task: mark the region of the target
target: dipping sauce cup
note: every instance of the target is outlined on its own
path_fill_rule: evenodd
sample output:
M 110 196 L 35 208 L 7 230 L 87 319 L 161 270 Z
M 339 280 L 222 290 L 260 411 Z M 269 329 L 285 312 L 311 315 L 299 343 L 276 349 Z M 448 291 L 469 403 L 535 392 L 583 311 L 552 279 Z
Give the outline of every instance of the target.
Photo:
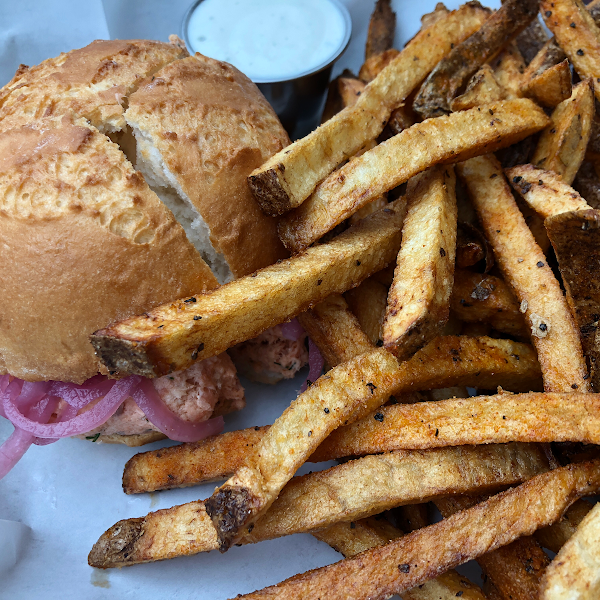
M 270 103 L 293 140 L 304 136 L 319 124 L 332 67 L 348 45 L 351 33 L 351 19 L 346 7 L 337 0 L 199 0 L 188 10 L 183 23 L 183 36 L 190 50 L 232 64 L 254 81 Z

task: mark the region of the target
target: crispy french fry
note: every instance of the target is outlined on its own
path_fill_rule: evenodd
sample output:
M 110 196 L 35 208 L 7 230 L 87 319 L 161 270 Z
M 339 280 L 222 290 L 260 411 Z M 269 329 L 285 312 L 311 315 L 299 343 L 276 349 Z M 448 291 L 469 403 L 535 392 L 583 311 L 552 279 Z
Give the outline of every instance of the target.
M 600 401 L 597 395 L 583 394 L 548 394 L 531 393 L 516 395 L 501 395 L 382 407 L 377 411 L 378 419 L 372 417 L 364 419 L 333 432 L 311 457 L 312 462 L 406 448 L 428 448 L 472 444 L 503 443 L 512 440 L 533 442 L 574 441 L 596 444 L 600 438 L 600 420 L 594 416 L 600 408 Z
M 494 276 L 481 274 L 459 269 L 455 272 L 455 281 L 450 302 L 450 309 L 452 314 L 465 323 L 487 322 L 496 330 L 512 335 L 527 338 L 527 330 L 523 316 L 519 309 L 519 305 L 512 291 L 504 281 Z
M 458 166 L 458 171 L 465 182 L 488 239 L 493 246 L 497 260 L 507 282 L 512 287 L 525 315 L 538 354 L 546 391 L 589 390 L 587 371 L 576 326 L 560 287 L 547 263 L 545 256 L 537 245 L 516 204 L 497 160 L 490 156 L 472 159 Z
M 384 544 L 403 535 L 401 531 L 396 529 L 383 519 L 369 518 L 350 523 L 344 522 L 338 523 L 322 531 L 314 532 L 313 536 L 329 545 L 346 557 L 354 556 L 364 551 Z M 435 579 L 426 582 L 422 585 L 403 593 L 403 600 L 456 600 L 457 596 L 465 600 L 486 600 L 479 587 L 467 581 L 455 571 L 451 570 Z
M 492 14 L 483 26 L 466 40 L 454 48 L 448 56 L 440 61 L 430 74 L 421 88 L 413 104 L 413 109 L 424 118 L 436 117 L 450 112 L 451 101 L 483 64 L 494 57 L 506 43 L 521 33 L 537 15 L 539 0 L 507 0 L 498 11 Z
M 573 187 L 588 203 L 593 209 L 600 209 L 600 179 L 597 175 L 592 164 L 588 161 L 584 161 L 573 183 Z
M 409 504 L 401 506 L 394 510 L 394 516 L 399 526 L 404 532 L 409 533 L 415 530 L 425 527 L 430 524 L 426 503 L 419 504 Z
M 591 381 L 595 390 L 600 389 L 600 341 L 597 334 L 600 306 L 600 211 L 590 209 L 580 211 L 563 213 L 546 219 L 545 224 L 557 256 L 567 296 L 572 312 L 579 327 L 584 352 L 589 361 Z
M 506 99 L 507 96 L 506 91 L 498 82 L 491 67 L 485 63 L 473 76 L 463 94 L 453 99 L 450 104 L 450 107 L 453 112 L 464 110 Z
M 302 597 L 337 599 L 347 599 L 351 590 L 351 598 L 380 600 L 414 587 L 444 571 L 511 542 L 559 519 L 563 512 L 579 497 L 593 493 L 600 489 L 600 462 L 590 462 L 557 469 L 537 476 L 515 488 L 499 494 L 480 504 L 397 540 L 326 567 L 295 576 L 279 584 L 241 597 L 246 599 L 271 598 L 287 599 Z M 447 540 L 441 547 L 440 540 Z
M 540 10 L 547 26 L 553 33 L 559 45 L 565 53 L 581 78 L 588 78 L 597 79 L 600 75 L 600 30 L 591 15 L 580 0 L 542 0 L 540 4 Z M 600 86 L 595 89 L 596 98 L 600 100 Z
M 326 177 L 343 161 L 354 154 L 369 140 L 377 138 L 383 129 L 393 109 L 401 105 L 441 59 L 451 50 L 452 45 L 460 43 L 480 27 L 490 12 L 479 5 L 468 4 L 442 17 L 430 27 L 420 32 L 388 66 L 371 82 L 355 105 L 344 110 L 306 137 L 287 147 L 250 175 L 249 184 L 262 209 L 269 214 L 279 215 L 300 205 L 313 191 L 318 183 Z
M 440 334 L 449 316 L 449 301 L 453 285 L 456 242 L 457 216 L 454 169 L 450 167 L 434 167 L 410 181 L 407 196 L 407 213 L 404 223 L 402 236 L 403 242 L 399 252 L 393 281 L 389 293 L 385 320 L 383 326 L 383 344 L 400 359 L 404 361 L 435 337 Z
M 525 62 L 521 54 L 515 40 L 507 44 L 497 58 L 493 63 L 494 72 L 496 79 L 501 87 L 505 90 L 508 98 L 516 98 L 521 97 L 521 82 L 523 74 L 525 70 Z
M 313 532 L 315 538 L 326 543 L 345 557 L 350 557 L 377 546 L 383 545 L 392 540 L 400 537 L 404 534 L 385 519 L 379 519 L 373 517 L 348 522 L 346 521 L 337 523 L 325 529 Z
M 396 13 L 392 10 L 390 0 L 377 0 L 376 4 L 369 23 L 365 53 L 366 59 L 384 52 L 392 48 L 394 39 L 396 24 Z
M 495 590 L 501 598 L 511 600 L 537 600 L 541 575 L 550 562 L 548 557 L 533 537 L 523 537 L 511 543 L 492 552 L 480 556 L 477 560 L 484 573 L 484 578 L 491 580 Z M 458 512 L 469 508 L 486 499 L 486 497 L 458 496 L 436 498 L 433 502 L 445 518 Z
M 506 174 L 511 185 L 536 212 L 544 219 L 565 212 L 584 210 L 591 208 L 584 199 L 559 176 L 556 172 L 538 168 L 533 165 L 521 165 L 506 170 Z
M 333 430 L 346 421 L 357 411 L 370 412 L 385 402 L 390 396 L 398 366 L 396 359 L 384 349 L 376 350 L 336 367 L 321 377 L 292 403 L 275 422 L 249 456 L 245 464 L 206 501 L 206 509 L 212 519 L 220 539 L 220 549 L 223 553 L 242 538 L 245 529 L 264 515 L 285 485 L 315 449 Z
M 539 19 L 535 18 L 528 26 L 516 39 L 517 46 L 527 65 L 531 63 L 542 48 L 548 42 L 548 36 Z
M 510 444 L 497 446 L 439 449 L 427 452 L 399 452 L 367 457 L 342 464 L 327 470 L 295 478 L 285 487 L 270 509 L 259 522 L 243 532 L 240 543 L 253 543 L 282 536 L 324 528 L 342 520 L 351 521 L 378 513 L 395 506 L 422 501 L 441 494 L 472 492 L 478 493 L 504 485 L 511 485 L 528 479 L 548 469 L 548 463 L 544 453 L 527 444 Z M 121 521 L 102 535 L 90 553 L 90 565 L 103 568 L 123 566 L 213 550 L 219 547 L 217 534 L 205 510 L 206 502 L 198 501 L 152 513 L 143 518 Z
M 349 308 L 347 303 L 341 295 L 333 294 L 315 306 L 310 310 L 298 316 L 298 320 L 311 339 L 317 346 L 326 362 L 330 367 L 334 367 L 355 357 L 373 350 L 374 346 L 362 330 L 358 321 Z
M 494 263 L 493 252 L 483 233 L 476 227 L 468 223 L 459 221 L 457 231 L 456 268 L 463 269 L 471 267 L 477 264 L 480 260 L 485 260 L 485 272 L 489 271 L 492 267 Z
M 318 186 L 314 193 L 299 207 L 282 218 L 278 228 L 280 237 L 288 249 L 297 252 L 306 248 L 371 200 L 402 183 L 433 165 L 453 163 L 510 145 L 544 128 L 550 122 L 542 110 L 528 99 L 516 99 L 497 103 L 481 108 L 475 108 L 419 123 L 380 144 L 335 172 Z
M 564 52 L 556 42 L 555 38 L 547 40 L 529 64 L 523 74 L 522 83 L 524 87 L 549 69 L 564 62 L 567 58 Z
M 382 329 L 387 303 L 387 297 L 389 286 L 385 285 L 374 277 L 370 277 L 355 288 L 346 292 L 345 296 L 352 311 L 357 318 L 363 331 L 366 333 L 371 343 L 381 346 L 383 343 L 383 334 Z
M 391 48 L 381 53 L 368 57 L 363 64 L 359 72 L 359 78 L 364 82 L 369 83 L 375 79 L 383 69 L 387 67 L 401 52 L 393 48 Z
M 543 131 L 531 162 L 542 168 L 553 171 L 559 174 L 565 183 L 571 185 L 584 158 L 591 131 L 591 126 L 595 110 L 592 79 L 588 79 L 575 86 L 571 97 L 558 105 L 551 116 L 552 123 Z
M 96 332 L 91 339 L 99 355 L 111 371 L 136 373 L 151 377 L 163 375 L 174 370 L 186 368 L 196 361 L 218 354 L 235 344 L 253 337 L 267 328 L 299 314 L 333 293 L 340 293 L 354 286 L 395 259 L 400 243 L 405 207 L 401 199 L 368 217 L 330 242 L 310 249 L 300 256 L 278 263 L 216 289 L 213 294 L 203 294 L 159 307 L 141 316 L 129 319 Z
M 330 82 L 326 101 L 322 116 L 321 123 L 323 123 L 331 118 L 345 107 L 354 105 L 364 90 L 366 86 L 364 82 L 354 76 L 349 72 L 346 71 Z
M 540 529 L 534 534 L 536 538 L 542 547 L 547 548 L 553 552 L 558 553 L 567 541 L 572 537 L 580 523 L 594 506 L 584 500 L 577 500 L 566 512 L 561 520 L 554 524 L 548 527 Z
M 533 349 L 528 345 L 507 340 L 481 339 L 448 336 L 436 339 L 410 359 L 399 366 L 391 394 L 397 396 L 413 390 L 422 390 L 459 385 L 479 386 L 484 389 L 493 389 L 500 385 L 512 390 L 527 390 L 539 386 L 539 366 Z M 128 494 L 195 485 L 203 482 L 227 479 L 241 466 L 266 433 L 268 427 L 256 427 L 236 432 L 230 432 L 198 442 L 165 448 L 136 455 L 127 463 L 123 476 L 123 489 Z M 351 426 L 341 428 L 330 436 L 310 459 L 315 462 L 335 457 L 364 454 L 357 445 L 347 440 L 359 434 Z M 372 414 L 364 417 L 366 427 L 361 435 L 368 453 L 376 442 L 368 442 L 369 437 L 381 437 L 383 444 L 389 444 L 392 437 L 402 439 L 395 430 L 387 436 L 379 433 L 380 427 L 371 427 L 383 422 L 383 429 L 394 428 L 395 419 L 392 415 L 396 410 L 389 407 L 378 410 L 384 415 L 384 421 L 374 421 Z M 457 411 L 457 435 L 481 437 L 461 439 L 474 440 L 463 443 L 489 443 L 492 429 L 481 429 L 485 421 L 475 423 L 474 430 L 460 425 L 462 419 L 471 419 L 468 405 L 463 412 Z M 409 444 L 425 431 L 427 443 L 440 442 L 444 445 L 460 444 L 460 437 L 433 439 L 428 428 L 408 437 Z M 485 410 L 481 413 L 495 423 L 499 422 L 500 416 Z M 517 410 L 513 418 L 518 424 L 524 417 Z M 506 436 L 515 435 L 514 428 L 507 428 Z M 571 421 L 564 421 L 565 431 L 571 426 Z M 502 396 L 501 403 L 509 403 L 508 397 Z M 508 441 L 511 437 L 500 437 L 500 442 Z M 573 419 L 579 418 L 579 412 L 575 410 Z M 442 412 L 441 421 L 449 416 Z M 347 443 L 350 449 L 344 454 Z M 439 404 L 440 411 L 446 405 Z M 549 434 L 555 431 L 550 427 Z
M 567 598 L 574 600 L 595 600 L 600 595 L 600 554 L 598 544 L 598 538 L 600 534 L 600 504 L 596 504 L 586 517 L 582 521 L 574 534 L 564 545 L 546 571 L 540 590 L 540 599 L 545 600 L 557 600 Z
M 567 59 L 558 64 L 550 67 L 532 79 L 524 81 L 523 88 L 523 94 L 533 99 L 541 105 L 552 108 L 571 97 L 572 91 L 572 84 L 570 67 Z

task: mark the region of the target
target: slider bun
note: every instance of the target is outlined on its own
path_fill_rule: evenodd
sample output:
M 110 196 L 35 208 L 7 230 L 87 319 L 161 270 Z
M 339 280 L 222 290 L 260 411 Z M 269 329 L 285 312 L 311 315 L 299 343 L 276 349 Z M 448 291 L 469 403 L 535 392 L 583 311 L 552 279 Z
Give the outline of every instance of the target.
M 212 263 L 221 282 L 253 271 L 286 256 L 275 231 L 275 221 L 260 212 L 247 189 L 246 175 L 289 141 L 277 118 L 254 84 L 233 67 L 201 56 L 189 57 L 180 44 L 138 41 L 99 41 L 31 68 L 20 67 L 14 79 L 0 91 L 0 276 L 3 292 L 0 302 L 0 371 L 31 381 L 54 379 L 81 383 L 102 369 L 88 340 L 90 333 L 114 321 L 149 310 L 159 304 L 212 289 L 218 284 L 200 253 Z M 189 236 L 158 197 L 167 200 L 188 229 Z

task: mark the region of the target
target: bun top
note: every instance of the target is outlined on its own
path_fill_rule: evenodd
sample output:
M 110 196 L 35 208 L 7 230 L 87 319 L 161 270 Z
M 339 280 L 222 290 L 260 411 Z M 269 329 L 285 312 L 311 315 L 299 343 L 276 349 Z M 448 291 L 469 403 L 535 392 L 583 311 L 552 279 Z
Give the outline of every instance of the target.
M 225 255 L 237 244 L 256 244 L 243 250 L 249 256 L 230 259 L 235 276 L 262 267 L 283 255 L 270 219 L 253 232 L 253 219 L 260 223 L 263 214 L 247 201 L 246 174 L 287 142 L 286 134 L 257 88 L 234 68 L 203 57 L 191 58 L 181 46 L 144 41 L 97 41 L 82 49 L 65 54 L 32 68 L 22 67 L 0 94 L 0 279 L 3 292 L 0 302 L 0 371 L 29 381 L 54 380 L 81 382 L 102 370 L 88 339 L 89 334 L 113 321 L 149 310 L 159 304 L 214 288 L 219 284 L 172 214 L 152 188 L 162 194 L 166 187 L 150 173 L 147 182 L 140 171 L 144 151 L 165 167 L 161 175 L 170 177 L 168 194 L 199 207 L 209 206 L 205 221 L 216 252 Z M 137 145 L 127 125 L 129 118 L 138 136 Z M 247 209 L 245 220 L 238 214 Z

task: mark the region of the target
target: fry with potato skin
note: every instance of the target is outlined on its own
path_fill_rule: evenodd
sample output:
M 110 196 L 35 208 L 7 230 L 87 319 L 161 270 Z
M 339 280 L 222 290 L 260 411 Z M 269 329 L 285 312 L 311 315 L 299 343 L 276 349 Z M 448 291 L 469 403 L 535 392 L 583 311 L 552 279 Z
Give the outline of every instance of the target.
M 505 172 L 511 185 L 536 212 L 544 219 L 562 213 L 589 209 L 591 208 L 583 198 L 555 172 L 537 168 L 533 165 L 528 164 L 506 169 Z
M 567 541 L 572 537 L 580 523 L 594 506 L 584 500 L 578 500 L 567 510 L 562 519 L 553 525 L 536 531 L 535 536 L 542 547 L 547 548 L 557 554 Z
M 485 63 L 473 76 L 463 94 L 453 99 L 450 104 L 452 112 L 469 109 L 483 104 L 487 104 L 506 99 L 507 95 L 506 90 L 500 85 L 496 79 L 492 68 Z
M 524 74 L 523 93 L 524 95 L 533 99 L 540 104 L 544 106 L 553 108 L 569 98 L 572 93 L 572 84 L 570 67 L 567 59 L 558 64 L 550 67 L 529 81 Z
M 322 531 L 314 532 L 313 536 L 329 545 L 345 557 L 351 557 L 363 551 L 385 544 L 400 537 L 404 534 L 383 519 L 379 520 L 373 517 L 350 523 L 346 522 L 338 523 Z M 455 600 L 460 597 L 464 600 L 486 600 L 479 587 L 467 581 L 455 571 L 452 570 L 409 591 L 403 593 L 403 600 Z
M 558 105 L 551 116 L 551 123 L 542 133 L 531 162 L 544 169 L 556 172 L 566 184 L 571 185 L 583 161 L 591 132 L 591 127 L 595 112 L 595 105 L 593 91 L 594 86 L 591 79 L 587 79 L 574 87 L 571 97 Z
M 600 78 L 600 29 L 596 24 L 593 17 L 586 9 L 584 4 L 579 0 L 542 0 L 540 4 L 540 10 L 547 27 L 552 31 L 559 45 L 565 53 L 581 78 Z M 600 100 L 600 85 L 595 90 L 596 98 Z
M 329 367 L 334 367 L 350 360 L 355 357 L 373 350 L 374 346 L 362 330 L 358 321 L 349 308 L 342 295 L 333 294 L 308 311 L 298 316 L 298 320 L 312 341 L 316 344 Z
M 541 576 L 550 561 L 548 557 L 533 537 L 529 535 L 516 540 L 512 543 L 480 556 L 477 560 L 484 573 L 484 580 L 491 580 L 495 590 L 503 600 L 538 600 L 538 592 Z M 486 500 L 485 496 L 448 496 L 434 499 L 434 503 L 445 518 L 475 505 Z
M 438 338 L 399 366 L 396 374 L 392 393 L 398 398 L 400 393 L 458 385 L 479 386 L 492 389 L 501 384 L 510 389 L 530 389 L 540 377 L 536 356 L 531 346 L 506 340 L 447 336 Z M 227 479 L 244 463 L 254 447 L 260 442 L 268 427 L 254 427 L 236 432 L 229 432 L 194 443 L 180 445 L 139 454 L 128 461 L 123 476 L 124 493 L 136 493 L 194 485 L 204 482 Z M 335 440 L 331 456 L 321 450 L 331 442 L 325 441 L 309 460 L 320 461 L 352 454 L 365 454 L 353 444 L 346 455 L 339 451 L 355 433 L 351 426 L 340 428 L 327 439 Z M 367 424 L 366 431 L 371 431 L 370 425 L 379 423 L 384 428 L 393 426 L 392 407 L 377 410 L 385 417 L 383 421 L 374 421 L 372 414 L 363 417 Z M 478 435 L 476 431 L 468 428 L 464 435 Z M 431 442 L 431 432 L 427 430 L 426 438 Z M 467 419 L 472 417 L 466 408 Z M 396 431 L 389 436 L 399 437 Z M 369 443 L 364 444 L 369 452 Z
M 501 279 L 492 275 L 476 273 L 458 268 L 455 272 L 455 279 L 450 302 L 451 314 L 466 323 L 486 322 L 498 331 L 526 339 L 528 335 L 523 316 L 519 309 L 519 304 L 509 286 Z
M 160 376 L 189 366 L 195 362 L 220 353 L 237 343 L 250 339 L 271 326 L 284 322 L 311 307 L 333 293 L 340 293 L 358 284 L 371 274 L 380 270 L 395 259 L 400 245 L 405 206 L 401 199 L 368 217 L 330 242 L 310 249 L 301 255 L 281 262 L 217 288 L 212 294 L 204 294 L 158 307 L 144 314 L 112 325 L 92 335 L 92 343 L 111 372 L 143 374 L 148 377 Z
M 600 398 L 597 394 L 545 393 L 530 393 L 518 395 L 500 394 L 495 396 L 479 397 L 383 407 L 378 410 L 379 419 L 369 417 L 337 430 L 323 442 L 309 460 L 316 461 L 389 451 L 395 449 L 421 449 L 469 444 L 504 443 L 515 440 L 526 442 L 576 441 L 595 444 L 600 443 L 600 408 Z
M 498 161 L 492 155 L 473 159 L 458 165 L 458 172 L 465 182 L 487 237 L 494 249 L 496 258 L 505 279 L 513 289 L 517 298 L 521 303 L 527 323 L 531 328 L 532 340 L 537 349 L 546 391 L 589 391 L 587 370 L 576 325 L 559 285 L 516 204 Z
M 413 109 L 425 119 L 441 116 L 450 112 L 451 101 L 483 64 L 493 58 L 507 42 L 519 35 L 537 15 L 540 0 L 507 0 L 500 9 L 493 13 L 479 30 L 453 49 L 448 56 L 441 60 L 429 75 L 419 92 L 413 104 Z
M 600 554 L 598 548 L 598 538 L 600 531 L 600 504 L 596 504 L 592 510 L 586 515 L 574 534 L 564 545 L 546 571 L 541 585 L 540 600 L 561 600 L 567 597 L 572 600 L 593 600 L 597 598 L 600 592 Z
M 396 25 L 396 13 L 392 10 L 390 0 L 377 0 L 374 10 L 371 16 L 368 29 L 365 53 L 365 58 L 367 59 L 374 55 L 378 55 L 392 48 Z
M 544 128 L 550 122 L 543 111 L 527 98 L 494 103 L 483 108 L 474 108 L 416 124 L 377 146 L 333 173 L 319 185 L 315 191 L 302 205 L 282 218 L 278 226 L 279 235 L 285 246 L 293 252 L 300 252 L 370 201 L 435 164 L 449 164 L 508 146 Z
M 248 599 L 271 598 L 288 599 L 302 597 L 358 600 L 363 599 L 382 600 L 395 593 L 399 594 L 435 576 L 439 573 L 507 544 L 524 535 L 529 535 L 539 528 L 556 521 L 577 498 L 594 493 L 600 488 L 600 462 L 590 462 L 561 468 L 535 477 L 518 487 L 499 494 L 480 504 L 397 540 L 326 567 L 298 575 L 279 584 L 239 597 Z M 440 547 L 440 539 L 447 540 L 447 545 Z
M 405 360 L 435 337 L 440 334 L 449 316 L 449 301 L 453 285 L 457 227 L 457 215 L 454 168 L 450 167 L 434 167 L 411 181 L 406 196 L 407 210 L 402 233 L 403 242 L 399 252 L 393 281 L 388 295 L 386 315 L 383 327 L 383 345 L 401 360 Z
M 275 422 L 249 456 L 245 464 L 206 501 L 206 509 L 212 519 L 220 539 L 220 549 L 223 553 L 242 538 L 245 529 L 264 515 L 287 482 L 324 439 L 336 428 L 348 420 L 358 411 L 369 413 L 389 399 L 398 365 L 396 359 L 384 349 L 376 350 L 336 367 L 321 377 L 293 402 Z
M 267 513 L 255 525 L 244 530 L 239 542 L 246 544 L 327 527 L 342 520 L 351 521 L 378 513 L 395 506 L 423 501 L 440 494 L 473 492 L 478 493 L 505 485 L 514 485 L 548 469 L 548 463 L 544 453 L 528 444 L 438 449 L 424 452 L 395 452 L 353 460 L 326 470 L 294 478 L 282 491 Z M 152 513 L 143 518 L 120 521 L 101 536 L 90 553 L 90 565 L 104 568 L 125 566 L 213 550 L 219 547 L 219 539 L 205 508 L 206 502 L 197 501 Z
M 588 209 L 554 215 L 546 219 L 545 224 L 557 257 L 570 308 L 579 328 L 584 353 L 589 361 L 591 381 L 593 387 L 596 391 L 600 390 L 600 341 L 598 337 L 598 317 L 600 302 L 600 211 Z
M 249 176 L 249 184 L 262 209 L 268 214 L 279 215 L 300 205 L 313 191 L 318 183 L 326 177 L 342 162 L 357 152 L 366 141 L 377 138 L 385 126 L 393 109 L 401 105 L 425 78 L 431 70 L 451 49 L 452 45 L 460 43 L 480 27 L 490 12 L 477 4 L 467 4 L 457 10 L 449 13 L 415 36 L 398 56 L 371 82 L 354 106 L 345 109 L 304 138 L 294 143 L 275 155 Z

